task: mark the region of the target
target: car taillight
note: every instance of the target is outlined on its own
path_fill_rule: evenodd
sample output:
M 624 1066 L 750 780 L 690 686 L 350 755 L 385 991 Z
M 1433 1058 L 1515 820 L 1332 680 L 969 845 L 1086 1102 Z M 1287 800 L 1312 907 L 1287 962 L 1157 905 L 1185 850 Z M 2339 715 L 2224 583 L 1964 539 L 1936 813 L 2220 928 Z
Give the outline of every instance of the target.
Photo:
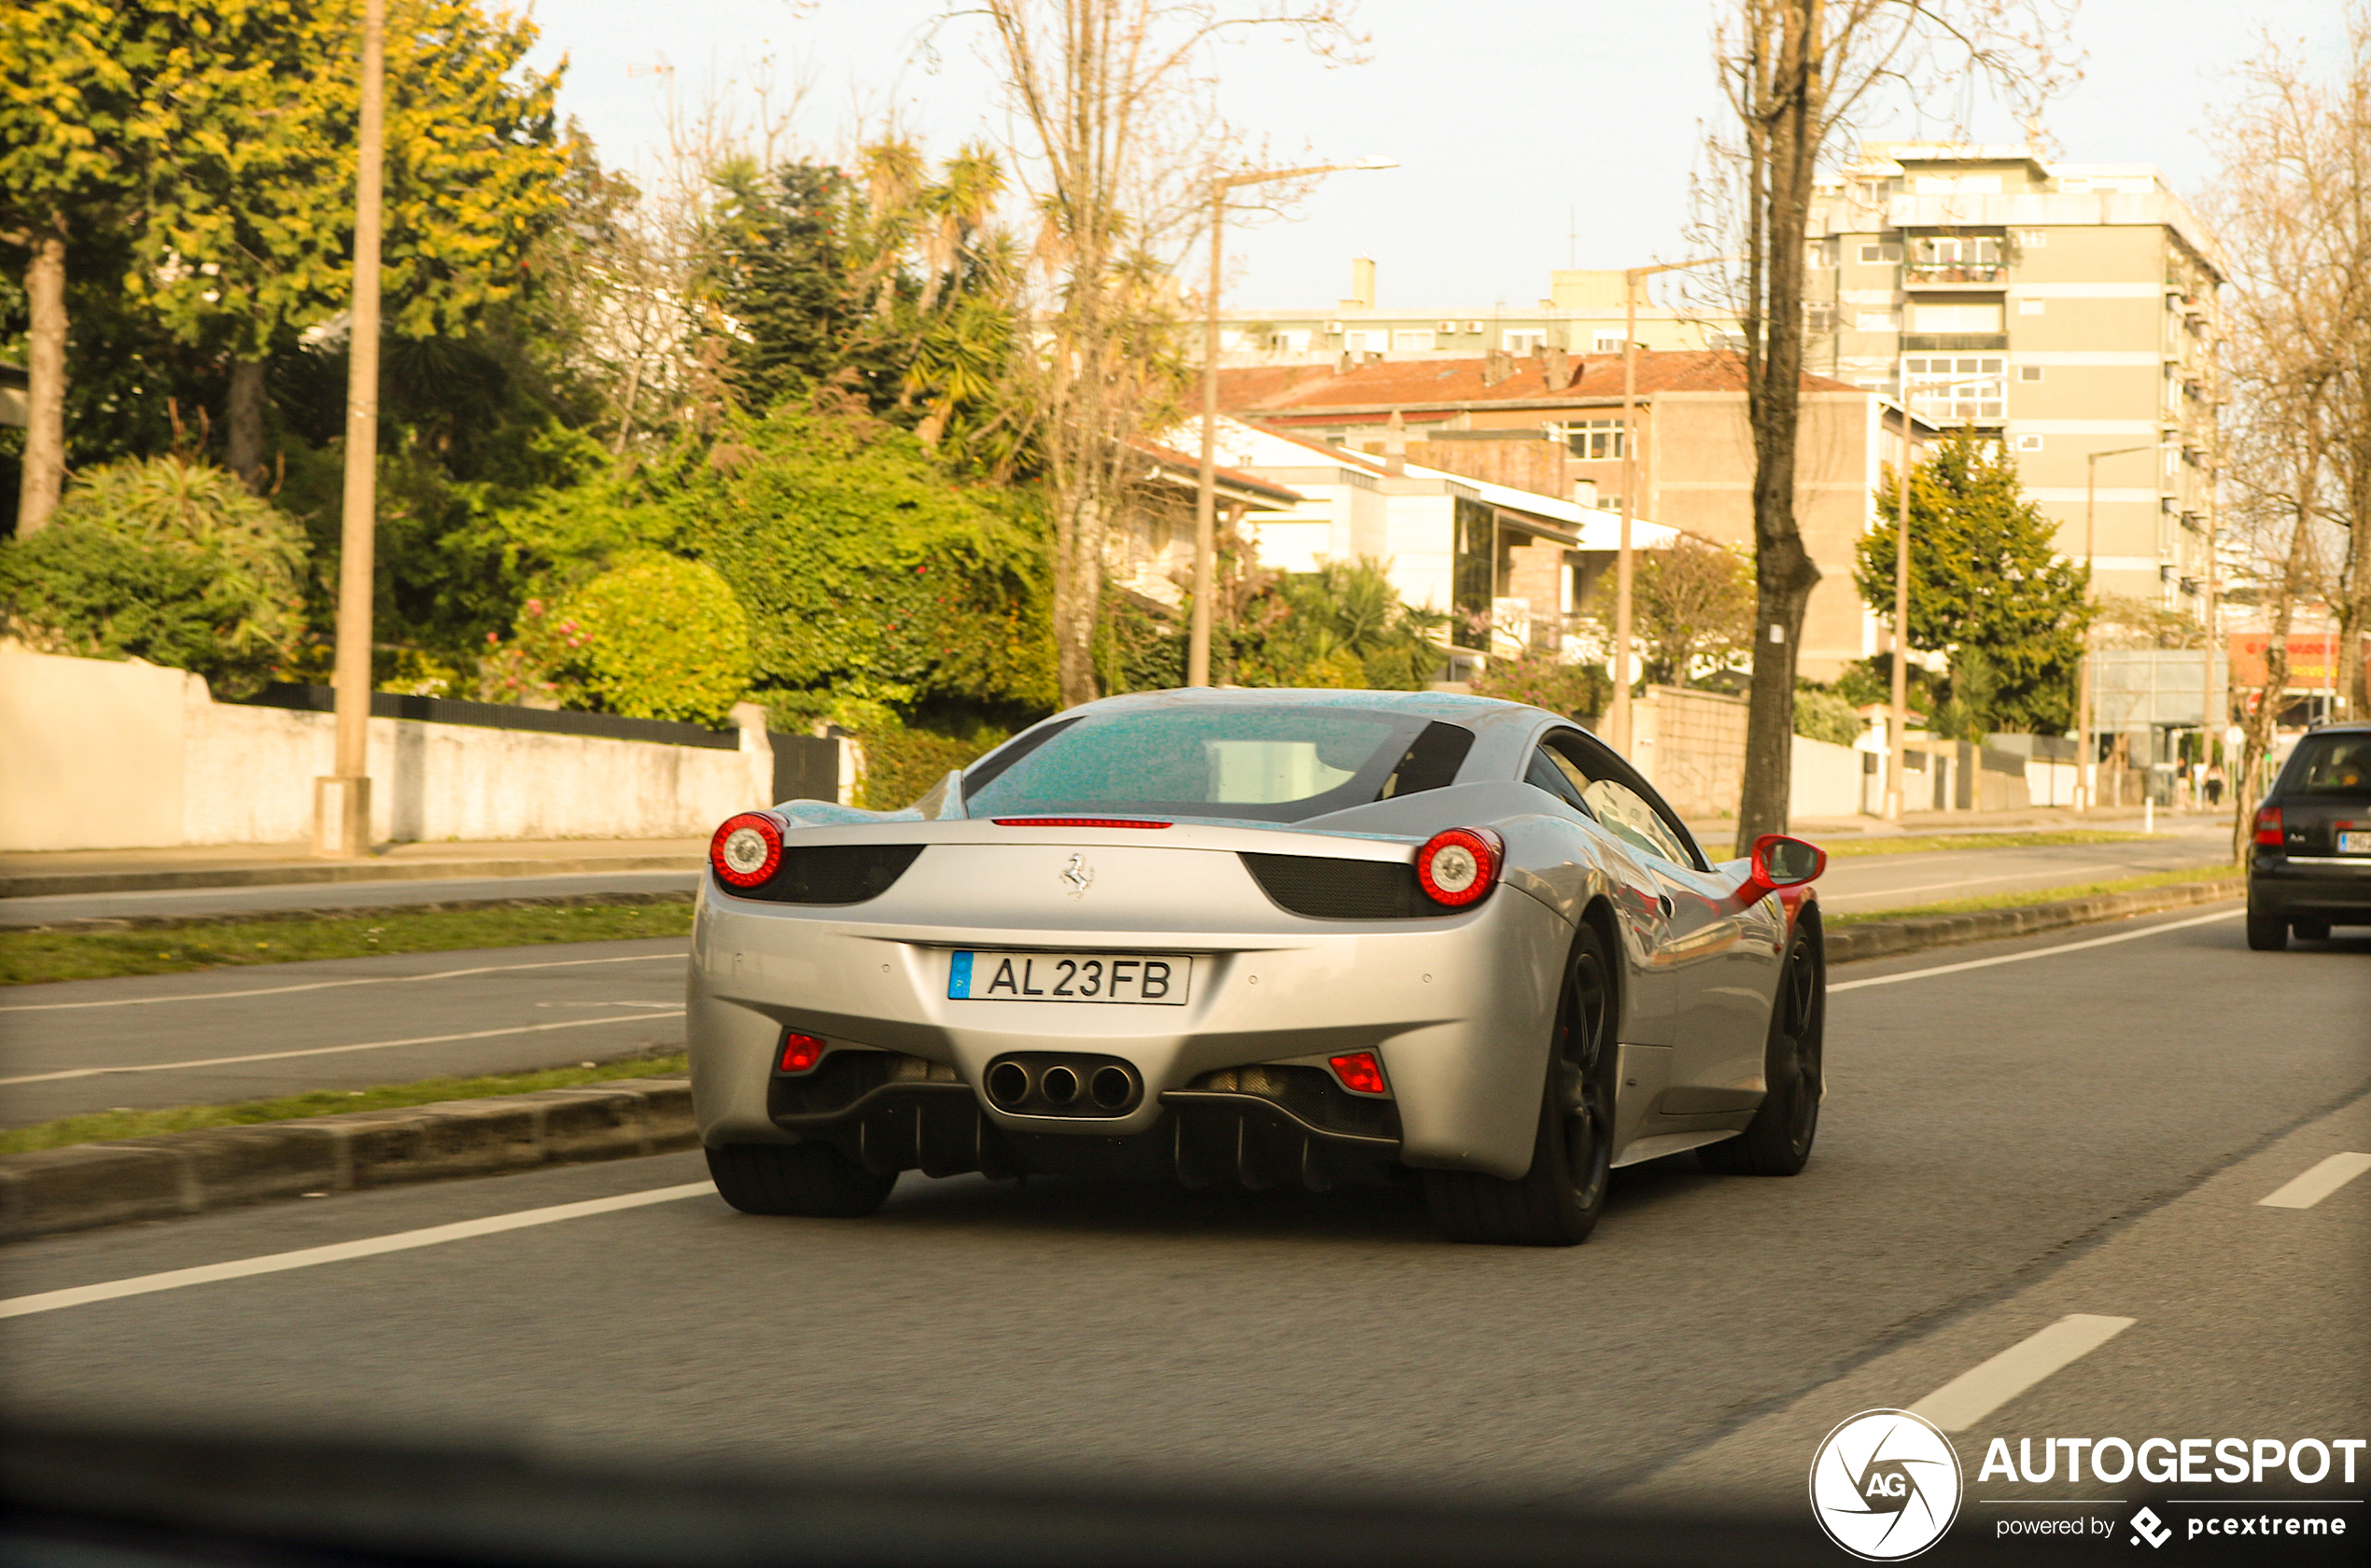
M 825 1042 L 820 1038 L 804 1033 L 785 1032 L 779 1060 L 779 1071 L 785 1073 L 803 1073 L 812 1071 L 821 1060 L 825 1051 Z
M 1424 893 L 1437 903 L 1454 908 L 1469 906 L 1483 899 L 1495 884 L 1503 859 L 1503 842 L 1493 830 L 1457 828 L 1438 833 L 1421 848 L 1415 861 L 1418 878 Z
M 1358 1052 L 1328 1058 L 1331 1068 L 1345 1088 L 1359 1094 L 1379 1096 L 1387 1093 L 1387 1086 L 1378 1060 L 1372 1052 Z
M 771 816 L 762 813 L 743 813 L 727 819 L 716 832 L 711 840 L 710 862 L 718 876 L 729 886 L 743 889 L 758 887 L 771 877 L 780 865 L 783 848 L 780 826 Z
M 2284 832 L 2281 810 L 2277 806 L 2260 807 L 2255 816 L 2254 843 L 2260 846 L 2279 847 L 2284 844 Z

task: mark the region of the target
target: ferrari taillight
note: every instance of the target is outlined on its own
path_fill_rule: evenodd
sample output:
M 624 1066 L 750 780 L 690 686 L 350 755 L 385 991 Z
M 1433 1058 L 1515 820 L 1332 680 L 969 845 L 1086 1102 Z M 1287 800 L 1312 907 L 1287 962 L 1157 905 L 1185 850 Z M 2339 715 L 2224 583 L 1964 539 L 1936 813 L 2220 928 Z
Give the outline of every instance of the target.
M 751 812 L 735 816 L 721 825 L 711 839 L 710 862 L 719 878 L 735 889 L 755 888 L 769 879 L 780 865 L 783 846 L 780 826 L 771 815 Z
M 812 1071 L 823 1057 L 826 1042 L 815 1036 L 794 1032 L 786 1032 L 783 1038 L 779 1060 L 779 1071 L 785 1073 L 803 1073 Z
M 1379 1062 L 1373 1052 L 1362 1052 L 1331 1057 L 1328 1063 L 1343 1086 L 1354 1093 L 1379 1096 L 1387 1093 L 1387 1086 Z
M 2281 809 L 2277 806 L 2260 807 L 2255 816 L 2253 841 L 2258 846 L 2280 847 L 2284 844 L 2284 830 Z
M 1480 902 L 1495 884 L 1503 859 L 1503 842 L 1493 830 L 1459 828 L 1438 833 L 1419 850 L 1415 863 L 1419 881 L 1426 896 L 1442 905 L 1453 908 L 1466 907 Z

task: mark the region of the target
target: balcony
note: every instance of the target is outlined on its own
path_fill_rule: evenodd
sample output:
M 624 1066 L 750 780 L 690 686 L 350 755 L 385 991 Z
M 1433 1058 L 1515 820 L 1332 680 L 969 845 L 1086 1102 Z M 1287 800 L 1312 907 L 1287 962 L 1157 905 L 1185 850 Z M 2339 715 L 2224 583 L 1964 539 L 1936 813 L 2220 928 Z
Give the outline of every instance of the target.
M 1973 334 L 1906 334 L 1901 337 L 1900 346 L 1903 353 L 2001 353 L 2009 346 L 2006 333 L 1977 333 Z
M 1964 290 L 1999 290 L 2005 287 L 2008 271 L 2006 264 L 1996 262 L 1937 261 L 1914 261 L 1904 266 L 1904 287 L 1912 289 L 1943 291 Z

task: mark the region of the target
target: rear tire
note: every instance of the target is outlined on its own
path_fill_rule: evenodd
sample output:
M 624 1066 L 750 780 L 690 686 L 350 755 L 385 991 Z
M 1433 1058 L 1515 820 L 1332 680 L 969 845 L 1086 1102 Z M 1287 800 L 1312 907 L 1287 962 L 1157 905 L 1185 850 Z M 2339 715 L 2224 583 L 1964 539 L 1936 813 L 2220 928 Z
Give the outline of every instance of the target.
M 2331 933 L 2331 924 L 2327 920 L 2300 918 L 2291 921 L 2291 930 L 2296 939 L 2308 941 L 2323 941 L 2328 939 Z
M 859 1217 L 876 1212 L 884 1203 L 897 1179 L 897 1173 L 879 1174 L 866 1169 L 827 1144 L 811 1141 L 795 1144 L 728 1144 L 705 1151 L 715 1187 L 729 1205 L 745 1213 L 816 1217 Z
M 1809 932 L 1798 929 L 1789 945 L 1774 1002 L 1765 1057 L 1765 1098 L 1747 1129 L 1738 1136 L 1697 1148 L 1698 1162 L 1705 1169 L 1722 1174 L 1792 1176 L 1803 1170 L 1815 1140 L 1823 1083 L 1825 982 L 1821 958 Z
M 2286 948 L 2289 936 L 2289 923 L 2283 920 L 2262 917 L 2251 908 L 2246 918 L 2246 933 L 2248 947 L 2257 951 L 2280 951 Z
M 1442 1235 L 1455 1242 L 1567 1247 L 1585 1241 L 1602 1211 L 1609 1186 L 1618 1054 L 1615 1038 L 1620 1015 L 1612 950 L 1597 928 L 1584 924 L 1576 939 L 1560 1000 L 1530 1168 L 1522 1177 L 1508 1182 L 1477 1172 L 1431 1170 L 1422 1172 L 1428 1206 Z

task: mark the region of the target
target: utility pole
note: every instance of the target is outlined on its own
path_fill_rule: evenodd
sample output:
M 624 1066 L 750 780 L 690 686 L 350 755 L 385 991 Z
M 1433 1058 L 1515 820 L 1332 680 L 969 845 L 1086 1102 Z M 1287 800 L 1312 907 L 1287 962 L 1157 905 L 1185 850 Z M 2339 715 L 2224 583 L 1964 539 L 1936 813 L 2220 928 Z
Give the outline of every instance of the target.
M 1201 432 L 1197 480 L 1194 588 L 1190 613 L 1186 682 L 1189 687 L 1209 686 L 1214 597 L 1215 593 L 1215 426 L 1218 411 L 1219 313 L 1223 276 L 1223 236 L 1227 192 L 1239 187 L 1351 170 L 1380 170 L 1398 167 L 1396 161 L 1371 157 L 1353 162 L 1242 173 L 1212 180 L 1210 280 L 1206 301 Z
M 365 0 L 360 57 L 360 102 L 340 570 L 335 652 L 335 772 L 316 781 L 315 854 L 351 859 L 368 855 L 371 839 L 371 786 L 368 764 L 368 727 L 372 682 L 371 665 L 374 556 L 375 458 L 380 337 L 385 0 Z
M 1626 270 L 1622 421 L 1623 492 L 1617 556 L 1614 643 L 1610 663 L 1613 689 L 1607 718 L 1607 739 L 1617 751 L 1628 756 L 1633 743 L 1632 670 L 1634 565 L 1633 548 L 1634 524 L 1636 516 L 1637 449 L 1635 413 L 1636 313 L 1639 289 L 1646 277 L 1665 272 L 1691 269 L 1733 259 L 1730 257 L 1717 257 Z
M 1898 469 L 1897 523 L 1894 618 L 1894 647 L 1890 674 L 1889 745 L 1886 819 L 1899 823 L 1906 808 L 1907 693 L 1912 421 L 1905 387 L 1901 406 L 1901 440 Z
M 2088 811 L 2096 807 L 2096 791 L 2092 785 L 2095 765 L 2091 737 L 2094 672 L 2092 629 L 2086 625 L 2078 681 L 2078 767 L 2076 786 L 2077 810 Z M 2095 597 L 2092 580 L 2096 571 L 2096 478 L 2097 462 L 2103 458 L 2156 449 L 2153 443 L 2094 453 L 2086 455 L 2085 542 L 2086 597 Z

